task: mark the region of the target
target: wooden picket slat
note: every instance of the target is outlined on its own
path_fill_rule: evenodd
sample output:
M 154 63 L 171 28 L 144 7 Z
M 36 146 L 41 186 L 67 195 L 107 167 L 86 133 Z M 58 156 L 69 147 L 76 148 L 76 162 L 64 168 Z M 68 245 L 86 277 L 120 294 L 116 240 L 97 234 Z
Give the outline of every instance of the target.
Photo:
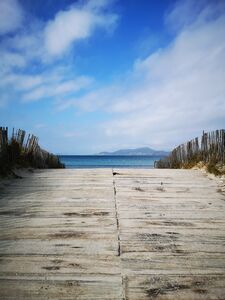
M 191 163 L 196 163 L 200 161 L 207 163 L 213 162 L 218 163 L 224 164 L 225 160 L 225 129 L 220 129 L 222 130 L 218 130 L 211 132 L 207 133 L 203 132 L 202 136 L 200 138 L 196 137 L 196 138 L 181 145 L 172 150 L 171 154 L 167 157 L 155 162 L 155 167 L 160 168 L 180 168 Z
M 58 156 L 51 154 L 44 150 L 39 146 L 37 137 L 29 134 L 26 139 L 26 132 L 20 129 L 16 130 L 13 127 L 11 138 L 8 138 L 8 127 L 0 127 L 0 170 L 1 172 L 4 165 L 7 170 L 8 167 L 22 162 L 23 160 L 27 166 L 27 164 L 32 167 L 41 168 L 62 168 L 65 166 L 60 163 Z

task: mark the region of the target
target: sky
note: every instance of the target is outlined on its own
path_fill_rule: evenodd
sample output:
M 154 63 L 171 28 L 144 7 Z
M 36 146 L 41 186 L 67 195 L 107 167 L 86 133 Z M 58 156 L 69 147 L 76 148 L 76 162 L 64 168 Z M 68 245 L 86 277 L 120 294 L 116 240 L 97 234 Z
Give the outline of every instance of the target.
M 178 1 L 172 0 L 90 0 L 85 1 L 63 0 L 0 0 L 0 125 L 23 129 L 38 136 L 40 144 L 44 149 L 59 154 L 92 154 L 126 148 L 149 147 L 159 150 L 169 150 L 180 144 L 201 134 L 203 130 L 208 131 L 224 128 L 225 124 L 225 0 L 186 0 Z

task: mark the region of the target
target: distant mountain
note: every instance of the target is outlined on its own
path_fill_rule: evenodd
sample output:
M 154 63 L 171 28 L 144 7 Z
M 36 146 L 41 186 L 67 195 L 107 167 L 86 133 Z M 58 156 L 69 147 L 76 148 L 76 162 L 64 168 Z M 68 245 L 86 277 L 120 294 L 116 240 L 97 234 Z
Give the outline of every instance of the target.
M 125 149 L 119 150 L 112 152 L 101 152 L 97 155 L 113 155 L 117 156 L 122 155 L 126 156 L 125 155 L 129 156 L 134 155 L 139 155 L 160 156 L 165 156 L 169 154 L 169 152 L 156 150 L 152 149 L 148 147 L 141 147 L 143 148 L 129 149 Z

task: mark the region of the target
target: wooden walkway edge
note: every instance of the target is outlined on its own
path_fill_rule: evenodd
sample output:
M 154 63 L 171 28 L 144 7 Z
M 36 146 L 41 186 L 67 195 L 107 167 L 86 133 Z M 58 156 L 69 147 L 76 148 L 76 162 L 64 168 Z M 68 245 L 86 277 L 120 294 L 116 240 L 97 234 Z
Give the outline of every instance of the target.
M 197 170 L 137 169 L 105 169 L 65 170 L 38 170 L 22 179 L 17 179 L 0 186 L 0 299 L 33 300 L 47 299 L 52 300 L 92 299 L 139 300 L 151 299 L 164 300 L 190 300 L 225 299 L 225 197 L 217 181 L 212 180 Z

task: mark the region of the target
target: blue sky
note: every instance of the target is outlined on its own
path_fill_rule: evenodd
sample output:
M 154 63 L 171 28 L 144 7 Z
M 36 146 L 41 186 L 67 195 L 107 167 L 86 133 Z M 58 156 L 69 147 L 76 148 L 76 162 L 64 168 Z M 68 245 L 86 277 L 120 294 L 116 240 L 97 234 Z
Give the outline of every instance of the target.
M 89 154 L 125 148 L 132 148 L 145 146 L 168 150 L 185 141 L 201 134 L 202 130 L 224 129 L 225 108 L 225 2 L 221 0 L 184 0 L 180 1 L 130 0 L 93 0 L 87 1 L 57 0 L 0 0 L 0 125 L 24 129 L 38 136 L 41 145 L 49 151 L 66 154 Z

